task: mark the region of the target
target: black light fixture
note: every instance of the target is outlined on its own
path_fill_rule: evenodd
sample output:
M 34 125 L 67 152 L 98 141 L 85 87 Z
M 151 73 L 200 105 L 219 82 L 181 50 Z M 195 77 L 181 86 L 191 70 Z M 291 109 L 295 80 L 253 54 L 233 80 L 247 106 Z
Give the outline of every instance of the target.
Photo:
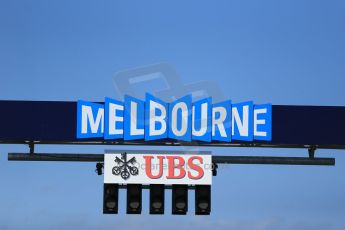
M 165 193 L 165 189 L 163 184 L 150 184 L 150 214 L 164 214 L 164 205 Z
M 186 185 L 172 185 L 172 214 L 177 215 L 184 215 L 187 213 L 188 209 L 188 186 Z
M 95 170 L 97 174 L 98 175 L 102 175 L 103 173 L 103 164 L 101 163 L 97 163 L 96 166 L 96 170 Z
M 127 187 L 127 214 L 140 214 L 142 210 L 142 185 L 140 184 L 128 184 Z
M 217 165 L 217 163 L 213 163 L 212 166 L 212 174 L 213 176 L 217 176 L 218 163 Z
M 104 184 L 104 188 L 103 205 L 103 213 L 106 214 L 117 214 L 118 212 L 118 188 L 119 190 L 118 184 Z
M 196 185 L 195 188 L 195 214 L 198 215 L 209 215 L 211 211 L 211 186 L 209 185 Z

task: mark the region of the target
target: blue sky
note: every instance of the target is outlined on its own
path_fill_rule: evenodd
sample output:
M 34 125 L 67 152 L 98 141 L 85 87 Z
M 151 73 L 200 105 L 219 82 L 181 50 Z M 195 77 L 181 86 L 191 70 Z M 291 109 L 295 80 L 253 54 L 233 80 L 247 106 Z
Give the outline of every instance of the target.
M 160 63 L 166 63 L 175 68 L 181 80 L 185 84 L 207 81 L 219 85 L 218 93 L 235 102 L 252 100 L 256 103 L 307 105 L 330 105 L 345 106 L 345 1 L 265 1 L 84 1 L 31 1 L 1 0 L 0 8 L 0 99 L 37 100 L 76 100 L 103 101 L 105 97 L 118 97 L 114 82 L 117 72 Z M 344 151 L 334 150 L 317 150 L 317 156 L 337 157 L 336 167 L 276 166 L 241 165 L 221 166 L 218 177 L 214 177 L 212 215 L 205 217 L 194 216 L 192 192 L 190 202 L 190 213 L 186 216 L 170 216 L 170 191 L 166 197 L 166 216 L 148 216 L 148 204 L 144 201 L 143 214 L 139 216 L 128 216 L 124 214 L 125 194 L 121 191 L 120 214 L 107 216 L 102 214 L 102 178 L 94 174 L 95 164 L 83 163 L 41 163 L 7 162 L 7 152 L 28 152 L 27 146 L 0 145 L 0 229 L 111 229 L 119 227 L 130 229 L 150 229 L 158 227 L 168 229 L 187 229 L 191 226 L 206 229 L 345 229 L 345 179 L 345 160 Z M 306 150 L 217 148 L 212 150 L 214 154 L 250 155 L 271 155 L 306 156 Z M 112 146 L 37 146 L 37 152 L 68 152 L 101 153 Z M 158 82 L 150 87 L 159 87 Z M 144 198 L 149 196 L 145 190 Z

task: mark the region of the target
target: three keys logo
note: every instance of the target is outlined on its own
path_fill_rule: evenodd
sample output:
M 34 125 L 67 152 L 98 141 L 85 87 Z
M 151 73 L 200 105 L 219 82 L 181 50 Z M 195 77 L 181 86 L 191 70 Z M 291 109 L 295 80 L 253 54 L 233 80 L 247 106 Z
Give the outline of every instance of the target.
M 114 166 L 112 170 L 112 174 L 117 176 L 119 175 L 125 180 L 129 179 L 132 174 L 132 176 L 136 176 L 139 174 L 139 170 L 138 169 L 135 165 L 136 161 L 135 157 L 133 157 L 128 160 L 127 159 L 127 153 L 125 152 L 121 154 L 121 158 L 120 158 L 116 156 L 115 159 L 117 166 Z

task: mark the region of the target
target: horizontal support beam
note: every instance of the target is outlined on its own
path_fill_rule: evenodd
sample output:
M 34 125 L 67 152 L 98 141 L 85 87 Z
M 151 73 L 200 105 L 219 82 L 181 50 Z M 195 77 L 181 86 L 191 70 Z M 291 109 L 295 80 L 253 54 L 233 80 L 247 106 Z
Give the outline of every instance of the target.
M 54 153 L 37 153 L 33 154 L 23 153 L 9 153 L 8 156 L 8 160 L 11 161 L 53 161 L 74 162 L 103 162 L 104 160 L 104 154 L 84 154 L 58 153 L 60 154 Z
M 277 157 L 255 156 L 212 156 L 213 163 L 222 164 L 264 164 L 287 165 L 314 165 L 335 166 L 335 158 L 319 158 L 297 157 Z M 75 154 L 63 153 L 65 154 L 43 153 L 30 154 L 26 153 L 8 153 L 8 161 L 53 161 L 76 162 L 104 162 L 104 154 Z
M 277 148 L 298 149 L 302 149 L 314 147 L 318 149 L 334 149 L 345 150 L 345 145 L 322 145 L 300 144 L 280 144 L 258 143 L 233 143 L 219 142 L 215 143 L 201 142 L 186 142 L 172 141 L 168 142 L 162 141 L 152 141 L 148 142 L 142 141 L 84 141 L 75 141 L 71 142 L 67 141 L 31 141 L 27 140 L 17 141 L 12 141 L 8 140 L 6 141 L 0 140 L 0 144 L 24 144 L 28 145 L 32 144 L 37 145 L 95 145 L 104 145 L 115 146 L 113 145 L 122 146 L 154 146 L 177 147 L 181 146 L 186 147 L 190 146 L 191 147 L 199 146 L 197 147 L 224 147 L 259 148 Z
M 254 156 L 213 156 L 213 159 L 214 163 L 223 164 L 264 164 L 287 165 L 317 165 L 334 166 L 335 164 L 335 158 L 320 158 L 298 157 L 276 157 Z

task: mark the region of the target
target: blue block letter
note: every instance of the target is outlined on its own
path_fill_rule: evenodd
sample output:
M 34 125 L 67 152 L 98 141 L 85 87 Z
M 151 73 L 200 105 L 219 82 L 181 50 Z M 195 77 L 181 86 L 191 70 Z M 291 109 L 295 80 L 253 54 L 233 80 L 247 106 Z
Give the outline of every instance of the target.
M 124 109 L 124 140 L 144 139 L 144 130 L 145 126 L 144 113 L 144 101 L 142 101 L 133 97 L 126 95 L 125 94 Z
M 253 141 L 253 104 L 250 100 L 250 102 L 246 102 L 235 104 L 232 105 L 232 137 L 234 140 Z
M 104 127 L 104 106 L 101 104 L 94 103 L 81 100 L 78 100 L 77 105 L 77 138 L 84 138 L 103 137 Z
M 255 105 L 254 108 L 254 139 L 256 140 L 260 140 L 271 141 L 272 137 L 272 108 L 271 104 L 265 104 L 261 105 Z
M 159 139 L 163 138 L 167 138 L 167 124 L 168 120 L 167 116 L 168 104 L 160 100 L 152 95 L 147 93 L 146 95 L 145 108 L 145 139 L 146 141 Z
M 169 132 L 168 137 L 171 138 L 178 140 L 187 141 L 191 141 L 191 121 L 192 99 L 191 95 L 187 95 L 169 104 Z
M 222 141 L 226 142 L 230 142 L 231 140 L 231 101 L 229 100 L 227 101 L 221 102 L 213 105 L 212 112 L 212 140 Z
M 122 139 L 123 137 L 123 113 L 124 107 L 122 102 L 113 99 L 107 98 L 105 98 L 105 127 L 104 138 L 107 139 Z

